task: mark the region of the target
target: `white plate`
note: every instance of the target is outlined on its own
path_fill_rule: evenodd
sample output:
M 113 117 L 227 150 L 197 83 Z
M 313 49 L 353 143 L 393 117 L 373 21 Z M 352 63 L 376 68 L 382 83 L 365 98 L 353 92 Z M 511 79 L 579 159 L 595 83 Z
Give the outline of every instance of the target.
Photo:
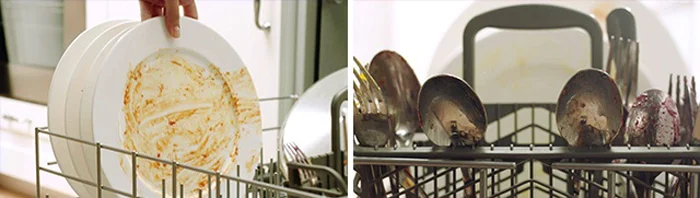
M 211 167 L 192 163 L 219 162 L 222 174 L 236 176 L 236 166 L 240 166 L 240 178 L 252 180 L 259 160 L 262 142 L 259 104 L 253 83 L 241 59 L 227 41 L 211 29 L 196 21 L 188 18 L 181 18 L 181 38 L 172 40 L 164 27 L 164 18 L 158 17 L 141 23 L 135 26 L 119 39 L 108 54 L 98 75 L 89 75 L 90 80 L 96 80 L 94 89 L 91 116 L 95 140 L 104 144 L 127 150 L 135 150 L 139 153 L 206 169 Z M 142 159 L 138 163 L 138 191 L 142 197 L 160 197 L 161 179 L 166 179 L 166 195 L 172 194 L 172 166 Z M 107 180 L 117 189 L 131 192 L 131 156 L 110 152 L 102 152 L 102 166 Z M 207 176 L 180 170 L 178 174 L 178 184 L 184 184 L 186 196 L 194 196 L 197 188 L 203 188 L 204 194 L 208 196 L 206 185 Z M 212 126 L 215 121 L 221 121 L 223 129 L 219 130 L 215 127 L 209 136 L 191 133 L 202 131 L 194 128 Z M 168 105 L 160 102 L 173 102 L 166 108 L 153 108 L 150 114 L 144 106 L 156 104 Z M 127 125 L 125 112 L 140 112 L 129 121 L 134 125 Z M 211 84 L 183 86 L 193 82 L 216 83 Z M 187 81 L 182 79 L 197 78 L 212 75 L 197 81 Z M 187 71 L 205 71 L 191 75 L 184 75 Z M 128 87 L 127 82 L 139 84 L 138 88 Z M 140 127 L 129 132 L 125 131 L 128 126 Z M 231 187 L 231 194 L 237 194 L 235 183 Z M 219 68 L 220 72 L 207 67 L 211 64 Z M 208 94 L 194 93 L 193 91 L 212 91 Z M 132 74 L 130 79 L 127 75 L 135 69 L 143 68 Z M 230 88 L 233 94 L 221 94 Z M 193 98 L 201 98 L 199 102 L 193 102 Z M 226 193 L 226 187 L 222 187 L 222 193 Z M 138 66 L 143 60 L 145 67 Z M 148 90 L 139 93 L 140 88 Z M 225 84 L 220 74 L 224 74 Z M 203 143 L 198 148 L 196 142 Z M 217 152 L 205 152 L 210 149 Z M 130 109 L 122 111 L 125 106 Z M 224 104 L 227 100 L 232 104 Z M 154 127 L 164 127 L 160 130 Z M 201 160 L 215 158 L 209 161 Z M 188 176 L 192 179 L 186 182 Z
M 93 41 L 87 48 L 81 59 L 78 63 L 74 73 L 72 74 L 70 85 L 67 92 L 66 109 L 65 114 L 67 134 L 74 137 L 79 137 L 84 140 L 91 142 L 95 140 L 91 138 L 87 138 L 81 133 L 80 124 L 80 106 L 82 90 L 85 82 L 85 78 L 90 70 L 94 69 L 93 62 L 107 42 L 115 38 L 120 34 L 136 23 L 125 21 L 109 28 L 97 37 Z M 89 180 L 95 182 L 97 177 L 96 175 L 95 156 L 95 147 L 87 145 L 77 144 L 68 146 L 75 167 L 78 172 L 79 178 Z M 90 197 L 96 197 L 97 193 L 95 188 L 89 188 Z
M 285 143 L 294 143 L 308 156 L 317 156 L 326 154 L 331 152 L 331 103 L 334 96 L 342 89 L 347 87 L 347 68 L 343 68 L 329 75 L 318 81 L 308 88 L 294 104 L 281 128 L 279 137 L 285 137 L 281 140 Z M 286 174 L 286 168 L 281 170 Z M 345 142 L 344 138 L 341 138 L 341 142 Z M 343 144 L 340 148 L 344 148 Z
M 48 114 L 49 130 L 54 133 L 66 135 L 65 116 L 67 92 L 72 75 L 76 68 L 87 47 L 97 36 L 107 29 L 124 21 L 111 21 L 96 26 L 83 32 L 77 37 L 72 42 L 64 52 L 54 72 L 50 86 L 48 101 Z M 64 139 L 51 137 L 51 145 L 55 156 L 62 173 L 75 176 L 77 173 L 71 158 L 71 154 L 68 149 L 68 142 Z M 79 182 L 68 180 L 68 182 L 76 193 L 80 196 L 87 195 L 87 189 L 88 187 Z M 79 144 L 71 142 L 71 146 Z M 79 136 L 71 136 L 76 138 Z
M 582 31 L 562 30 L 552 30 L 547 32 L 503 31 L 490 31 L 486 29 L 477 35 L 475 68 L 476 76 L 475 90 L 485 103 L 504 102 L 551 102 L 556 100 L 558 92 L 563 86 L 567 78 L 573 75 L 576 69 L 583 67 L 590 67 L 590 43 L 588 35 Z M 688 73 L 688 69 L 670 35 L 653 12 L 637 1 L 608 1 L 601 3 L 586 1 L 575 2 L 551 1 L 530 1 L 526 3 L 542 3 L 560 6 L 588 13 L 596 12 L 603 21 L 611 9 L 618 7 L 628 7 L 635 16 L 640 47 L 638 89 L 640 93 L 649 88 L 665 88 L 667 84 L 667 74 L 672 73 Z M 428 76 L 439 73 L 451 73 L 462 77 L 462 35 L 467 22 L 476 15 L 495 9 L 523 3 L 513 1 L 476 1 L 465 10 L 456 20 L 439 43 L 433 56 Z M 527 75 L 529 79 L 519 79 L 520 82 L 513 82 L 513 75 Z M 605 64 L 608 46 L 606 39 L 603 44 L 604 50 L 603 55 Z M 524 92 L 529 92 L 547 90 L 541 94 L 520 94 Z M 535 83 L 535 79 L 547 79 L 546 83 Z M 486 73 L 499 80 L 486 80 Z M 488 73 L 496 69 L 504 71 L 497 73 Z M 663 74 L 661 78 L 653 74 Z M 555 67 L 559 71 L 550 71 Z M 601 24 L 601 28 L 605 28 L 605 24 Z M 523 83 L 518 87 L 513 85 Z M 602 37 L 607 38 L 606 32 Z M 517 94 L 518 98 L 512 98 Z M 557 56 L 551 55 L 556 52 Z

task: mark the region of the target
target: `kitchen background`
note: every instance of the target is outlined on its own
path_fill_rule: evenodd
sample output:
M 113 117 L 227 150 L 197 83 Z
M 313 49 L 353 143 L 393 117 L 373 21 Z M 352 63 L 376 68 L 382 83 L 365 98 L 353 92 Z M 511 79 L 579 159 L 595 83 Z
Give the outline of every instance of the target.
M 451 56 L 455 50 L 461 52 L 462 42 L 461 36 L 468 20 L 476 15 L 495 8 L 518 4 L 523 2 L 508 0 L 488 1 L 399 1 L 355 1 L 353 11 L 353 55 L 364 61 L 369 61 L 379 50 L 388 49 L 396 51 L 402 55 L 414 69 L 419 80 L 423 82 L 431 75 L 436 74 L 437 68 L 443 67 L 445 63 L 452 61 Z M 688 71 L 696 75 L 700 74 L 700 56 L 696 56 L 700 51 L 700 40 L 697 36 L 700 32 L 700 9 L 700 2 L 694 1 L 643 1 L 527 1 L 527 3 L 544 3 L 585 10 L 596 17 L 600 21 L 604 21 L 609 11 L 619 5 L 630 5 L 640 10 L 631 9 L 637 19 L 638 33 L 644 38 L 644 30 L 657 23 L 661 23 L 664 32 L 670 36 L 668 40 L 677 50 Z M 640 40 L 641 44 L 642 56 L 656 46 L 647 46 L 650 41 Z M 652 65 L 658 68 L 666 67 L 666 65 Z M 642 14 L 649 17 L 640 18 Z M 478 34 L 477 41 L 482 37 Z M 605 28 L 603 22 L 600 27 Z
M 0 127 L 0 189 L 10 189 L 20 194 L 32 195 L 35 191 L 33 132 L 35 127 L 47 126 L 47 96 L 52 73 L 63 51 L 81 31 L 107 21 L 119 19 L 141 20 L 138 0 L 72 0 L 68 1 L 54 0 L 31 1 L 17 0 L 1 0 L 2 32 L 0 40 Z M 331 73 L 347 66 L 347 1 L 339 0 L 297 1 L 261 1 L 259 14 L 255 11 L 253 1 L 198 0 L 199 21 L 212 28 L 226 39 L 240 55 L 252 76 L 260 98 L 267 98 L 300 94 L 315 82 Z M 263 135 L 265 161 L 275 156 L 277 129 L 285 119 L 292 103 L 288 100 L 261 102 L 263 128 L 267 129 Z M 42 187 L 50 194 L 72 196 L 73 192 L 64 179 L 42 171 Z M 42 164 L 55 161 L 47 137 L 40 140 Z M 269 30 L 255 25 L 269 23 Z M 2 193 L 6 190 L 0 190 L 0 197 L 10 196 Z M 58 171 L 56 165 L 48 167 Z M 260 21 L 255 21 L 257 13 Z

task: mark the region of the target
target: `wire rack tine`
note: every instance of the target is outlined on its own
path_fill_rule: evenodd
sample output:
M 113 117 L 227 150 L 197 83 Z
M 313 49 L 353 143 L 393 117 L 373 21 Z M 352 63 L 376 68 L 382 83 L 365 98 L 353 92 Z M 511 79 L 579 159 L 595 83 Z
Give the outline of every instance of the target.
M 45 172 L 76 181 L 95 187 L 98 193 L 98 197 L 102 197 L 104 191 L 115 193 L 128 197 L 138 197 L 137 192 L 137 179 L 132 179 L 131 187 L 131 191 L 126 192 L 106 186 L 102 186 L 102 179 L 100 174 L 98 174 L 95 183 L 48 169 L 42 167 L 40 163 L 40 147 L 39 136 L 43 134 L 53 137 L 60 138 L 95 147 L 96 155 L 96 170 L 101 173 L 102 169 L 102 150 L 106 150 L 122 154 L 131 156 L 132 162 L 131 178 L 136 178 L 137 173 L 135 168 L 138 160 L 142 159 L 169 164 L 173 165 L 172 191 L 172 195 L 177 196 L 177 169 L 180 168 L 189 170 L 208 175 L 208 177 L 217 176 L 216 172 L 202 169 L 178 163 L 174 161 L 169 161 L 145 155 L 139 154 L 133 151 L 127 151 L 106 145 L 103 145 L 98 142 L 94 143 L 73 138 L 48 131 L 48 127 L 37 127 L 35 130 L 35 154 L 36 194 L 39 198 L 41 194 L 41 179 L 40 172 Z M 258 188 L 275 191 L 275 192 L 304 197 L 318 197 L 319 195 L 306 192 L 295 189 L 287 188 L 253 180 L 249 180 L 240 178 L 240 166 L 236 166 L 236 176 L 220 175 L 220 178 L 227 179 L 227 185 L 229 180 L 234 180 L 238 184 L 249 185 L 253 187 Z M 166 182 L 164 178 L 161 182 L 161 193 L 164 198 L 166 194 Z M 237 192 L 241 192 L 240 186 L 237 185 Z M 213 192 L 209 189 L 208 194 L 211 196 Z M 211 190 L 211 181 L 208 185 Z M 227 190 L 229 194 L 231 190 Z M 180 190 L 183 191 L 182 187 Z

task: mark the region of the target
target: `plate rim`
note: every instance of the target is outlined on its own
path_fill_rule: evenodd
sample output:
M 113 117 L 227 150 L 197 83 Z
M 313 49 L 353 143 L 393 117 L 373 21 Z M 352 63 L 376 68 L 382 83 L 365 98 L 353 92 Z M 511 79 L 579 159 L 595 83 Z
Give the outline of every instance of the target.
M 47 119 L 50 131 L 57 134 L 66 135 L 66 118 L 65 120 L 66 104 L 68 96 L 67 91 L 69 87 L 72 76 L 86 49 L 92 42 L 96 38 L 109 28 L 120 23 L 120 20 L 115 20 L 102 23 L 92 28 L 83 31 L 72 41 L 63 53 L 52 76 L 52 80 L 49 86 L 49 92 L 47 104 Z M 51 136 L 50 141 L 54 156 L 62 173 L 75 176 L 78 172 L 72 159 L 73 158 L 70 151 L 68 141 L 61 138 Z M 88 195 L 87 185 L 71 180 L 67 180 L 68 184 L 79 197 L 82 194 Z
M 99 56 L 104 44 L 119 36 L 119 34 L 136 23 L 136 22 L 125 20 L 106 29 L 92 41 L 76 66 L 76 72 L 72 74 L 70 85 L 67 91 L 66 107 L 72 106 L 73 108 L 67 109 L 64 116 L 66 120 L 66 127 L 72 120 L 75 130 L 70 134 L 74 137 L 77 137 L 85 141 L 94 142 L 90 139 L 86 139 L 82 132 L 80 125 L 80 111 L 82 92 L 85 82 L 85 76 L 94 68 L 93 61 Z M 69 151 L 72 155 L 72 160 L 77 170 L 84 170 L 76 172 L 79 178 L 95 181 L 98 177 L 91 170 L 97 169 L 89 165 L 88 156 L 86 152 L 88 145 L 79 145 L 69 146 Z M 87 189 L 90 196 L 96 197 L 95 190 Z M 107 186 L 109 183 L 104 181 Z

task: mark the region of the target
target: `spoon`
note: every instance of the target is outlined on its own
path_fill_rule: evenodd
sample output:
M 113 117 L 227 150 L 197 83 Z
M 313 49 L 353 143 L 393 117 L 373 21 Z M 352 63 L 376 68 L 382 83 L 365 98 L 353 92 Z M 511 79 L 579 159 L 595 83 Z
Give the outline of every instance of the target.
M 391 129 L 396 135 L 397 146 L 402 147 L 408 147 L 412 145 L 413 134 L 420 127 L 418 119 L 417 108 L 417 101 L 420 85 L 414 72 L 403 57 L 394 51 L 385 50 L 376 54 L 368 66 L 367 70 L 382 91 L 386 104 L 388 116 L 392 124 Z M 399 176 L 403 187 L 409 188 L 413 186 L 410 171 L 404 167 L 397 167 L 405 169 L 399 172 Z M 427 197 L 427 195 L 421 188 L 418 197 Z
M 655 146 L 659 146 L 672 145 L 680 139 L 680 120 L 677 107 L 673 100 L 669 95 L 658 89 L 652 89 L 646 91 L 637 97 L 630 110 L 629 119 L 627 123 L 627 131 L 625 137 L 627 143 L 634 146 L 642 146 L 646 145 Z M 643 181 L 648 185 L 652 185 L 656 177 L 661 172 L 634 172 L 633 176 Z M 651 192 L 640 185 L 635 185 L 635 191 L 639 197 L 649 197 Z M 641 163 L 671 163 L 664 161 L 641 161 Z
M 436 145 L 444 147 L 448 146 L 457 147 L 463 147 L 476 145 L 483 140 L 487 125 L 485 109 L 477 95 L 469 85 L 463 80 L 451 75 L 444 74 L 432 77 L 425 82 L 419 93 L 419 110 L 422 129 L 431 142 Z M 466 183 L 473 179 L 468 168 L 462 168 L 463 181 Z M 475 189 L 471 186 L 465 186 L 465 197 L 475 197 Z
M 407 147 L 412 145 L 412 138 L 415 131 L 420 127 L 418 122 L 417 105 L 418 92 L 420 91 L 420 85 L 414 72 L 403 57 L 396 52 L 385 50 L 375 55 L 368 67 L 369 72 L 376 82 L 381 90 L 385 99 L 389 118 L 392 120 L 392 127 L 396 134 L 398 146 Z
M 486 128 L 486 111 L 479 98 L 469 85 L 463 80 L 451 75 L 445 74 L 432 77 L 426 81 L 420 91 L 418 104 L 421 122 L 421 126 L 426 135 L 432 143 L 438 146 L 468 146 L 475 145 L 483 139 Z
M 556 120 L 560 135 L 566 139 L 570 146 L 576 147 L 595 146 L 607 146 L 618 134 L 623 122 L 623 107 L 620 98 L 619 90 L 614 81 L 603 71 L 596 69 L 585 69 L 576 73 L 565 85 L 558 99 L 556 110 Z
M 586 69 L 578 72 L 566 83 L 558 99 L 556 110 L 556 119 L 560 134 L 572 147 L 609 146 L 619 133 L 623 122 L 623 106 L 620 97 L 620 92 L 617 86 L 607 73 L 597 69 Z M 570 189 L 579 192 L 580 186 L 579 180 L 574 178 L 569 185 Z M 601 183 L 603 178 L 601 171 L 592 171 L 596 183 Z M 592 187 L 589 193 L 594 196 L 597 196 L 598 188 Z

